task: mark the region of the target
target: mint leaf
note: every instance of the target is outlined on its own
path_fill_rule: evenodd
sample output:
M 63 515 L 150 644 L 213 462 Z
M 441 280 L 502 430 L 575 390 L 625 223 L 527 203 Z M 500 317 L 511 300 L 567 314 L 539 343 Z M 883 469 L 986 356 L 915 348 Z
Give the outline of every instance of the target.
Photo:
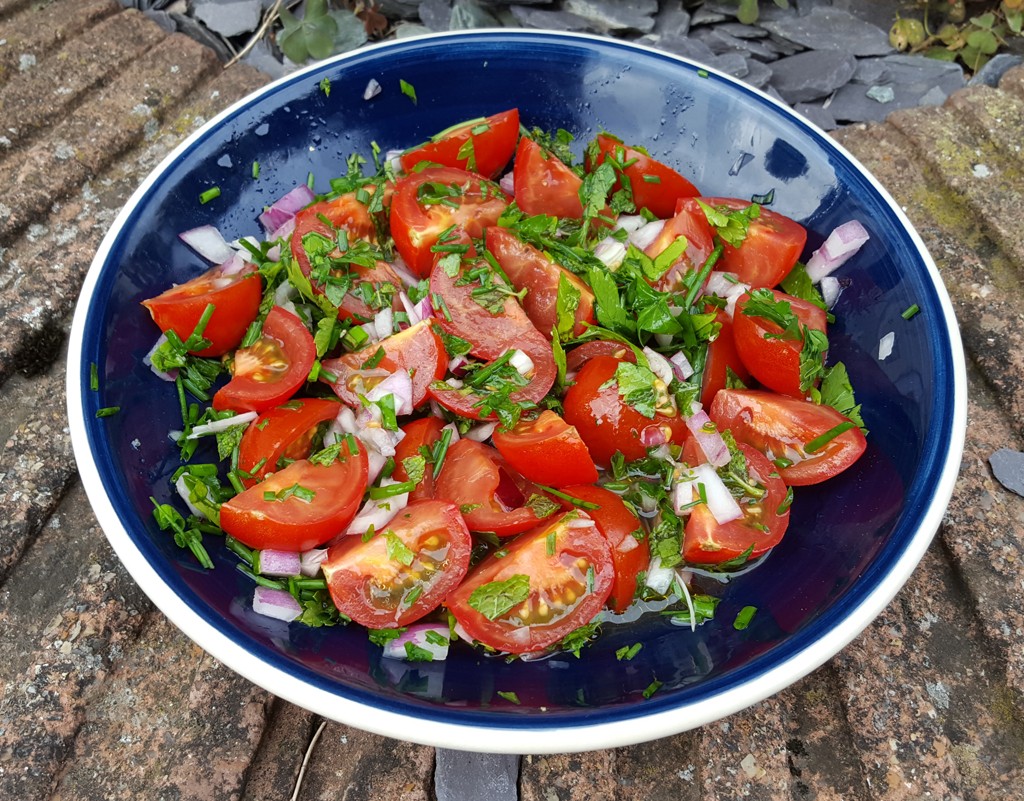
M 819 390 L 820 403 L 830 406 L 859 426 L 864 434 L 868 433 L 861 415 L 861 406 L 856 403 L 853 389 L 845 366 L 841 361 L 825 370 Z
M 494 620 L 504 615 L 528 599 L 530 591 L 530 581 L 529 576 L 522 574 L 516 574 L 506 580 L 490 582 L 477 587 L 471 594 L 468 602 L 470 606 L 490 620 Z
M 654 419 L 657 397 L 654 387 L 656 377 L 649 368 L 627 362 L 620 362 L 616 369 L 614 380 L 618 387 L 619 394 L 623 401 L 645 417 Z

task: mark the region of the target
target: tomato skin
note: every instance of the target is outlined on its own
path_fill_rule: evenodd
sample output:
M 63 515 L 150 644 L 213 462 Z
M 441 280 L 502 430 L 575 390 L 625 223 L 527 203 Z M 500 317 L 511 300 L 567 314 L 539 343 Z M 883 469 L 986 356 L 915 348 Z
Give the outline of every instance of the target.
M 492 436 L 494 445 L 508 463 L 526 478 L 532 481 L 549 486 L 560 487 L 572 484 L 590 484 L 598 480 L 597 469 L 583 441 L 576 430 L 555 413 L 545 409 L 535 420 L 520 419 L 519 423 L 512 431 L 495 430 Z
M 577 336 L 585 332 L 588 323 L 594 323 L 594 293 L 577 276 L 546 257 L 541 251 L 529 244 L 521 241 L 508 229 L 495 226 L 488 229 L 486 235 L 486 248 L 493 254 L 515 288 L 528 290 L 522 304 L 527 316 L 540 332 L 549 336 L 557 323 L 557 301 L 559 284 L 563 278 L 580 293 L 573 332 Z
M 223 276 L 223 265 L 216 266 L 201 275 L 142 302 L 161 331 L 174 331 L 183 342 L 191 335 L 209 303 L 216 307 L 203 332 L 203 337 L 211 342 L 210 346 L 192 353 L 204 357 L 220 356 L 237 347 L 249 326 L 257 316 L 262 295 L 261 281 L 255 267 L 247 264 L 241 271 L 230 276 Z M 217 288 L 217 283 L 226 280 L 230 282 L 225 286 Z
M 745 443 L 764 453 L 770 461 L 783 457 L 795 462 L 787 467 L 777 468 L 784 482 L 792 487 L 819 483 L 845 470 L 861 456 L 866 448 L 866 438 L 857 426 L 839 435 L 815 454 L 807 454 L 802 447 L 808 442 L 849 420 L 832 407 L 756 390 L 722 390 L 716 396 L 708 414 L 720 429 L 728 428 L 739 443 Z
M 361 408 L 360 393 L 365 394 L 373 385 L 375 376 L 384 377 L 383 372 L 392 373 L 401 370 L 410 372 L 412 381 L 412 399 L 414 407 L 420 405 L 426 398 L 430 383 L 443 378 L 447 364 L 447 357 L 442 340 L 433 329 L 431 320 L 424 320 L 363 349 L 337 358 L 322 360 L 322 368 L 337 378 L 329 384 L 343 402 L 357 410 Z M 372 377 L 362 366 L 368 359 L 372 359 L 381 347 L 385 352 Z
M 392 477 L 397 481 L 402 482 L 409 480 L 409 476 L 403 463 L 405 459 L 419 455 L 421 447 L 431 448 L 441 437 L 446 422 L 438 417 L 428 416 L 411 421 L 400 427 L 406 436 L 395 447 L 395 469 Z M 435 481 L 433 475 L 433 466 L 428 461 L 423 478 L 409 496 L 410 502 L 418 500 L 431 499 L 435 497 Z
M 567 372 L 572 373 L 577 371 L 590 359 L 596 356 L 612 356 L 620 361 L 636 362 L 636 356 L 629 346 L 613 340 L 591 340 L 575 347 L 566 353 Z
M 457 225 L 471 238 L 480 238 L 487 227 L 494 225 L 511 200 L 499 186 L 473 173 L 451 167 L 430 167 L 402 178 L 396 184 L 390 211 L 390 222 L 396 248 L 409 268 L 420 277 L 429 277 L 437 255 L 431 249 L 438 241 L 441 234 L 453 225 Z M 419 197 L 420 188 L 432 184 L 459 187 L 458 197 L 449 198 L 456 206 L 441 203 L 421 204 Z
M 621 140 L 608 134 L 599 134 L 596 139 L 600 151 L 595 166 L 600 164 L 610 157 L 621 164 L 627 163 L 623 173 L 629 183 L 637 210 L 646 208 L 659 218 L 667 218 L 673 215 L 678 198 L 697 196 L 701 193 L 691 182 L 673 169 L 637 149 L 624 145 Z M 653 182 L 647 178 L 658 179 Z
M 403 153 L 400 157 L 402 169 L 408 173 L 418 164 L 424 161 L 450 167 L 472 171 L 491 179 L 497 177 L 508 163 L 514 153 L 519 132 L 519 110 L 514 108 L 486 118 L 456 126 L 435 137 L 431 141 Z M 469 155 L 460 158 L 459 153 L 472 140 L 473 164 L 469 163 Z M 474 134 L 472 130 L 485 124 L 488 129 Z
M 733 322 L 734 341 L 740 358 L 753 377 L 766 387 L 782 394 L 798 398 L 806 397 L 806 392 L 801 388 L 800 359 L 803 340 L 780 339 L 773 336 L 781 333 L 782 329 L 776 324 L 763 318 L 745 314 L 744 310 L 751 296 L 748 291 L 737 302 Z M 785 294 L 776 290 L 771 290 L 775 300 L 789 303 L 792 311 L 804 326 L 827 334 L 827 319 L 825 311 L 810 302 Z
M 755 287 L 775 287 L 792 270 L 806 245 L 807 231 L 802 225 L 784 215 L 762 206 L 758 217 L 750 222 L 747 234 L 739 249 L 725 243 L 722 256 L 716 269 L 737 273 L 739 281 Z M 700 199 L 706 204 L 713 207 L 724 207 L 733 211 L 747 208 L 752 204 L 748 201 L 734 198 L 706 197 Z M 684 204 L 699 209 L 695 200 L 687 200 Z
M 290 551 L 305 551 L 323 544 L 342 532 L 355 516 L 367 485 L 368 463 L 365 449 L 360 449 L 359 454 L 343 453 L 341 458 L 326 466 L 314 464 L 304 459 L 296 461 L 239 494 L 221 506 L 220 523 L 225 532 L 254 549 L 269 548 Z M 311 503 L 294 495 L 281 501 L 264 500 L 264 493 L 284 490 L 297 484 L 316 493 Z
M 686 524 L 683 546 L 683 559 L 690 564 L 716 564 L 738 558 L 753 546 L 749 558 L 761 556 L 781 541 L 789 522 L 789 506 L 780 514 L 779 509 L 786 499 L 787 489 L 774 466 L 756 449 L 740 442 L 750 475 L 766 488 L 766 496 L 752 508 L 748 506 L 745 499 L 738 500 L 742 509 L 758 508 L 757 514 L 745 514 L 744 518 L 719 524 L 709 510 L 706 504 L 699 504 L 691 510 Z
M 646 535 L 639 540 L 632 534 L 642 528 L 640 521 L 615 493 L 591 484 L 582 484 L 563 488 L 564 494 L 599 506 L 595 509 L 587 509 L 586 513 L 593 518 L 598 529 L 608 542 L 615 575 L 607 605 L 617 614 L 625 611 L 631 604 L 638 590 L 637 581 L 640 573 L 647 570 L 650 560 L 650 548 Z M 570 502 L 562 501 L 566 509 L 574 508 Z
M 499 650 L 517 654 L 536 652 L 558 643 L 569 632 L 589 622 L 600 610 L 609 596 L 614 578 L 614 570 L 608 544 L 595 525 L 570 529 L 567 524 L 573 516 L 564 514 L 514 539 L 504 550 L 508 552 L 500 558 L 491 555 L 473 568 L 459 587 L 449 595 L 446 604 L 467 634 L 474 639 Z M 517 575 L 529 576 L 530 594 L 526 602 L 491 620 L 469 604 L 473 590 L 495 581 L 506 581 Z M 554 532 L 554 553 L 549 552 L 549 536 Z M 588 571 L 593 568 L 592 589 L 588 590 Z M 528 604 L 528 619 L 519 616 Z M 554 604 L 562 606 L 564 611 L 559 615 Z M 532 623 L 535 613 L 540 620 Z
M 437 608 L 468 572 L 472 543 L 471 536 L 457 508 L 451 503 L 434 500 L 422 500 L 408 505 L 389 523 L 386 529 L 367 541 L 357 534 L 344 537 L 331 546 L 322 567 L 332 599 L 339 610 L 360 624 L 372 629 L 405 627 Z M 393 534 L 417 556 L 408 567 L 387 556 L 387 534 Z M 406 600 L 416 587 L 421 589 L 411 605 Z M 429 576 L 426 580 L 417 578 L 417 573 Z M 424 570 L 422 565 L 429 565 L 434 569 Z
M 543 520 L 529 507 L 524 505 L 532 495 L 543 495 L 542 491 L 510 467 L 498 451 L 486 445 L 467 439 L 461 439 L 449 447 L 442 469 L 435 484 L 435 497 L 451 501 L 459 507 L 471 531 L 489 531 L 503 537 L 521 533 L 535 526 Z
M 239 445 L 238 458 L 238 467 L 242 470 L 253 474 L 253 478 L 241 478 L 243 485 L 248 488 L 259 482 L 269 473 L 275 472 L 278 460 L 285 456 L 292 459 L 305 458 L 310 454 L 312 435 L 320 424 L 334 419 L 342 407 L 337 401 L 326 399 L 305 398 L 292 400 L 287 405 L 275 407 L 264 412 L 246 428 Z M 266 460 L 254 474 L 253 469 L 262 460 Z
M 689 432 L 681 416 L 668 417 L 657 413 L 653 419 L 645 417 L 622 401 L 617 385 L 603 386 L 614 377 L 620 360 L 610 356 L 597 356 L 587 361 L 577 374 L 574 385 L 567 391 L 564 399 L 565 421 L 576 428 L 598 467 L 607 467 L 616 451 L 621 451 L 627 461 L 643 458 L 648 451 L 641 440 L 644 430 L 650 427 L 662 427 L 670 441 L 680 444 L 684 442 Z
M 313 338 L 297 316 L 280 307 L 273 307 L 264 322 L 261 339 L 253 346 L 236 351 L 233 378 L 213 396 L 213 407 L 218 410 L 227 409 L 262 412 L 287 401 L 305 382 L 314 363 L 316 352 Z
M 709 408 L 717 392 L 725 387 L 729 369 L 745 384 L 752 376 L 741 358 L 736 344 L 732 322 L 724 312 L 719 312 L 716 316 L 716 320 L 721 326 L 719 333 L 715 340 L 709 343 L 702 378 L 702 387 L 700 401 L 704 409 Z
M 645 250 L 646 255 L 654 259 L 682 235 L 686 238 L 687 246 L 681 257 L 653 286 L 661 291 L 670 291 L 678 289 L 682 278 L 692 271 L 697 271 L 703 266 L 715 248 L 713 231 L 703 211 L 694 203 L 685 199 L 678 205 L 676 213 L 668 219 L 658 236 Z
M 544 214 L 562 218 L 581 219 L 583 215 L 583 205 L 579 197 L 582 180 L 565 164 L 552 154 L 546 154 L 542 147 L 524 135 L 519 142 L 514 163 L 513 176 L 516 204 L 529 216 Z

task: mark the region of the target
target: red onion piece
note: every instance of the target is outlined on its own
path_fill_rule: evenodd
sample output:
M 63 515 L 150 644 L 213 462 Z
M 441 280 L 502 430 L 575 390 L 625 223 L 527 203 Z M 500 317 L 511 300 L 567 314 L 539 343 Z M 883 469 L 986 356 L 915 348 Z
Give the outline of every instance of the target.
M 307 577 L 315 577 L 320 574 L 321 565 L 326 558 L 329 549 L 323 548 L 316 548 L 303 552 L 300 556 L 300 574 Z
M 699 444 L 705 456 L 714 467 L 721 467 L 728 463 L 731 459 L 727 445 L 714 424 L 700 405 L 695 402 L 691 408 L 691 416 L 683 418 L 685 423 Z
M 639 542 L 633 535 L 629 535 L 622 538 L 616 547 L 615 550 L 621 553 L 627 553 L 639 547 Z
M 670 384 L 673 378 L 673 369 L 668 359 L 648 346 L 644 346 L 643 352 L 647 358 L 650 369 L 657 377 L 667 385 Z
M 879 342 L 878 357 L 878 361 L 883 361 L 891 355 L 894 346 L 895 334 L 890 331 L 881 337 Z
M 257 586 L 254 591 L 253 604 L 253 610 L 258 614 L 276 619 L 290 622 L 301 616 L 302 610 L 299 604 L 287 590 L 270 588 L 262 586 Z
M 490 438 L 497 426 L 497 421 L 493 422 L 486 422 L 474 425 L 464 434 L 465 438 L 479 442 L 484 442 Z
M 406 287 L 413 287 L 419 284 L 420 280 L 418 277 L 414 276 L 405 263 L 401 256 L 396 254 L 394 261 L 390 265 L 393 270 L 398 276 Z
M 259 220 L 266 232 L 276 232 L 285 222 L 294 217 L 297 212 L 303 209 L 313 201 L 315 196 L 311 189 L 305 184 L 300 184 L 276 201 L 259 216 Z
M 601 262 L 610 269 L 615 270 L 623 263 L 626 255 L 627 249 L 624 244 L 613 237 L 609 236 L 604 239 L 595 246 L 593 253 Z
M 212 421 L 208 423 L 194 426 L 191 432 L 188 436 L 188 439 L 197 439 L 202 436 L 212 434 L 220 433 L 234 426 L 246 424 L 256 419 L 259 415 L 254 411 L 237 414 L 233 416 L 217 420 Z
M 220 264 L 230 259 L 236 253 L 228 244 L 218 229 L 211 225 L 204 225 L 180 233 L 179 238 L 192 248 L 198 254 L 212 263 Z
M 679 381 L 685 381 L 692 376 L 694 371 L 684 352 L 680 351 L 668 359 L 674 375 Z
M 534 363 L 530 356 L 522 350 L 515 349 L 507 362 L 516 369 L 522 376 L 529 376 L 534 369 Z
M 645 584 L 656 593 L 660 595 L 667 595 L 675 575 L 673 568 L 665 568 L 661 566 L 661 558 L 655 555 L 652 559 L 648 567 L 645 579 Z
M 387 642 L 383 647 L 383 656 L 392 659 L 407 659 L 406 643 L 409 643 L 430 653 L 434 661 L 442 661 L 447 658 L 449 647 L 449 630 L 447 626 L 435 624 L 416 624 L 411 626 L 397 637 Z M 444 640 L 443 644 L 438 643 L 440 638 Z M 428 636 L 429 631 L 435 633 Z
M 641 227 L 629 234 L 629 242 L 641 250 L 645 250 L 657 239 L 665 225 L 665 220 L 655 220 Z
M 515 192 L 514 179 L 514 173 L 510 170 L 508 173 L 504 174 L 498 182 L 501 189 L 507 194 L 514 197 Z
M 301 571 L 301 557 L 298 552 L 269 549 L 264 549 L 259 552 L 260 575 L 285 577 L 299 575 Z
M 362 97 L 366 101 L 370 100 L 380 94 L 382 90 L 380 83 L 374 78 L 370 78 L 365 88 L 364 89 Z
M 143 358 L 143 363 L 150 368 L 153 373 L 165 381 L 174 382 L 176 379 L 178 371 L 176 369 L 172 372 L 164 372 L 159 370 L 153 366 L 152 357 L 156 350 L 167 341 L 166 335 L 161 334 L 151 349 Z
M 812 283 L 817 283 L 844 263 L 858 251 L 871 237 L 860 221 L 852 220 L 838 226 L 826 239 L 820 248 L 813 253 L 806 265 L 807 273 Z
M 617 219 L 615 229 L 619 229 L 632 233 L 645 225 L 649 222 L 641 215 L 620 215 Z
M 181 498 L 189 510 L 191 514 L 202 519 L 206 519 L 206 514 L 191 501 L 191 493 L 185 482 L 184 474 L 179 477 L 175 483 L 175 488 Z
M 842 286 L 836 277 L 830 275 L 822 278 L 819 287 L 821 291 L 822 297 L 827 307 L 833 309 L 842 291 Z
M 366 394 L 367 399 L 372 402 L 377 402 L 387 395 L 392 395 L 396 415 L 404 415 L 411 414 L 413 410 L 413 392 L 410 374 L 404 370 L 396 370 L 369 390 Z
M 695 498 L 694 492 L 697 482 L 697 474 L 691 470 L 683 474 L 672 486 L 672 502 L 675 513 L 681 515 L 689 515 L 690 507 Z
M 640 437 L 641 444 L 646 448 L 662 445 L 666 443 L 667 439 L 665 434 L 661 427 L 657 425 L 649 425 L 642 430 Z
M 698 483 L 703 485 L 705 497 L 708 509 L 720 525 L 742 517 L 743 513 L 737 502 L 713 467 L 708 463 L 697 466 L 694 470 L 698 477 Z
M 381 532 L 397 514 L 408 505 L 409 492 L 387 498 L 377 499 L 369 498 L 351 522 L 344 531 L 344 535 L 364 535 L 372 525 L 375 531 Z M 399 482 L 389 479 L 382 479 L 380 486 L 384 487 L 393 485 Z

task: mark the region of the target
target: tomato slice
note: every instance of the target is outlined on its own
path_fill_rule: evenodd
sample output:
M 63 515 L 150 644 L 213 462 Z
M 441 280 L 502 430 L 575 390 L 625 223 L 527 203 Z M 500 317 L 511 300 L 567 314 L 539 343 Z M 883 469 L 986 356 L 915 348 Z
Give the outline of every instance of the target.
M 251 474 L 252 478 L 241 478 L 243 486 L 250 487 L 278 469 L 278 461 L 283 458 L 294 460 L 306 458 L 310 454 L 314 437 L 320 425 L 335 418 L 342 407 L 336 400 L 304 398 L 293 400 L 264 412 L 247 427 L 239 444 L 238 465 L 240 470 Z
M 582 181 L 570 168 L 555 156 L 548 153 L 530 138 L 523 136 L 519 142 L 514 163 L 513 176 L 516 203 L 523 212 L 530 216 L 543 214 L 562 218 L 581 219 L 583 215 L 583 206 L 579 197 Z
M 737 273 L 739 281 L 755 287 L 775 287 L 791 271 L 803 251 L 807 237 L 806 229 L 800 224 L 786 216 L 762 206 L 758 217 L 750 222 L 746 237 L 739 248 L 726 244 L 716 269 Z M 707 205 L 732 211 L 744 209 L 752 205 L 749 201 L 733 198 L 706 197 L 700 199 Z M 687 200 L 682 204 L 688 208 L 700 210 L 695 200 Z
M 337 358 L 324 360 L 321 367 L 336 378 L 328 382 L 342 401 L 356 409 L 361 408 L 360 394 L 364 394 L 388 375 L 399 370 L 409 371 L 412 381 L 412 399 L 414 407 L 426 400 L 429 384 L 444 377 L 447 361 L 447 355 L 442 341 L 432 327 L 432 321 L 424 320 L 363 349 Z M 385 352 L 374 367 L 364 367 L 368 362 L 373 363 L 380 348 Z
M 597 356 L 612 356 L 621 361 L 636 362 L 636 357 L 631 348 L 621 342 L 610 340 L 592 340 L 579 345 L 566 353 L 567 372 L 573 373 L 579 370 L 588 360 Z
M 220 507 L 220 523 L 223 530 L 253 549 L 269 548 L 290 551 L 305 551 L 323 544 L 342 532 L 355 516 L 367 485 L 368 463 L 365 448 L 354 455 L 346 450 L 330 465 L 315 464 L 305 459 L 299 460 L 270 475 L 261 483 L 246 489 Z
M 408 422 L 401 428 L 405 435 L 395 447 L 395 469 L 392 477 L 399 482 L 409 481 L 409 475 L 404 464 L 405 459 L 421 455 L 421 448 L 431 449 L 441 438 L 445 421 L 438 417 L 428 416 Z M 434 465 L 427 461 L 423 478 L 409 496 L 410 501 L 435 498 L 435 481 L 433 475 Z
M 813 453 L 807 453 L 806 444 L 850 420 L 829 406 L 755 390 L 722 390 L 716 396 L 708 414 L 720 429 L 729 429 L 738 442 L 748 444 L 765 454 L 769 460 L 786 460 L 792 464 L 777 469 L 786 485 L 797 486 L 818 483 L 840 473 L 854 463 L 866 449 L 866 440 L 862 431 L 855 426 L 836 437 Z
M 280 307 L 273 307 L 264 322 L 261 338 L 254 345 L 235 351 L 232 380 L 215 393 L 213 400 L 213 408 L 261 412 L 285 402 L 304 384 L 315 361 L 316 352 L 313 338 L 297 316 Z
M 393 628 L 409 625 L 437 608 L 449 593 L 462 581 L 468 570 L 472 545 L 471 536 L 457 508 L 451 503 L 434 500 L 422 500 L 408 505 L 381 531 L 365 542 L 359 535 L 346 536 L 331 546 L 322 567 L 334 603 L 341 612 L 368 628 Z
M 575 384 L 569 388 L 564 399 L 564 417 L 566 422 L 576 428 L 597 465 L 607 467 L 616 451 L 621 452 L 627 461 L 643 458 L 648 453 L 646 442 L 669 441 L 682 444 L 688 435 L 688 430 L 681 416 L 656 413 L 653 418 L 646 417 L 624 402 L 614 379 L 620 360 L 610 356 L 597 356 L 586 362 L 576 375 Z
M 764 488 L 764 494 L 760 497 L 746 496 L 737 500 L 744 514 L 742 518 L 722 524 L 718 523 L 705 504 L 699 504 L 691 510 L 686 524 L 683 547 L 683 558 L 689 564 L 716 564 L 738 558 L 750 549 L 749 559 L 761 556 L 781 541 L 789 523 L 789 508 L 786 502 L 787 488 L 773 465 L 757 449 L 741 443 L 739 447 L 745 456 L 750 477 Z
M 666 218 L 673 216 L 678 198 L 696 196 L 701 193 L 691 182 L 673 169 L 651 157 L 643 150 L 627 146 L 619 139 L 603 132 L 596 137 L 599 150 L 595 166 L 610 158 L 618 167 L 617 172 L 626 179 L 629 184 L 637 211 L 645 207 L 658 218 Z
M 529 244 L 521 241 L 509 229 L 493 226 L 486 231 L 486 249 L 494 256 L 513 285 L 518 290 L 526 289 L 527 293 L 522 303 L 524 310 L 531 321 L 541 333 L 550 336 L 558 321 L 557 306 L 559 287 L 563 280 L 580 294 L 574 318 L 576 322 L 572 332 L 577 336 L 585 332 L 588 323 L 594 323 L 594 294 L 588 286 L 572 273 L 546 257 L 541 251 Z
M 478 175 L 452 167 L 430 167 L 404 177 L 397 182 L 390 212 L 391 230 L 397 250 L 412 271 L 423 278 L 429 276 L 436 257 L 432 249 L 443 232 L 457 224 L 469 237 L 480 238 L 488 226 L 495 224 L 510 200 L 500 187 Z
M 249 326 L 257 316 L 262 295 L 262 287 L 258 273 L 253 265 L 247 263 L 242 270 L 228 275 L 224 275 L 224 265 L 215 266 L 203 274 L 182 284 L 174 286 L 157 296 L 142 302 L 162 332 L 174 331 L 183 341 L 191 335 L 208 305 L 213 304 L 215 308 L 202 334 L 211 344 L 206 348 L 193 352 L 197 355 L 207 357 L 220 356 L 237 347 Z
M 461 439 L 449 447 L 443 466 L 435 485 L 436 497 L 452 501 L 462 512 L 471 531 L 492 532 L 502 537 L 518 534 L 535 526 L 556 510 L 542 491 L 509 466 L 497 450 L 481 443 L 466 439 Z M 552 506 L 545 514 L 537 514 L 536 498 L 543 499 L 545 507 Z
M 614 570 L 608 543 L 593 524 L 576 528 L 577 523 L 587 519 L 568 512 L 520 536 L 510 543 L 501 557 L 492 554 L 475 567 L 447 600 L 447 605 L 466 633 L 475 640 L 499 650 L 517 654 L 536 652 L 558 643 L 566 634 L 587 623 L 601 610 L 610 593 L 614 579 Z
M 777 324 L 765 318 L 744 313 L 752 294 L 748 292 L 738 299 L 733 320 L 733 331 L 736 347 L 740 358 L 753 377 L 766 387 L 780 393 L 802 399 L 807 393 L 801 386 L 800 358 L 805 339 L 780 338 L 783 329 Z M 774 300 L 789 303 L 791 310 L 803 326 L 826 333 L 827 319 L 825 311 L 816 305 L 804 300 L 771 289 Z
M 598 480 L 597 469 L 579 433 L 553 411 L 543 410 L 537 418 L 530 420 L 521 418 L 518 424 L 510 431 L 496 429 L 492 436 L 494 445 L 508 463 L 526 478 L 541 484 L 558 487 L 574 484 L 589 484 Z
M 676 262 L 653 286 L 661 291 L 672 291 L 678 289 L 682 278 L 692 271 L 700 270 L 714 249 L 714 236 L 705 214 L 695 203 L 682 202 L 674 215 L 668 219 L 657 237 L 645 250 L 645 254 L 653 258 L 657 257 L 681 236 L 686 238 L 687 246 L 682 255 Z
M 650 549 L 646 534 L 638 539 L 635 534 L 644 532 L 638 518 L 615 493 L 591 484 L 564 487 L 564 494 L 597 506 L 585 511 L 595 522 L 598 529 L 608 542 L 613 563 L 615 577 L 607 605 L 616 613 L 622 613 L 630 606 L 638 590 L 638 577 L 648 569 L 650 561 Z M 573 505 L 567 501 L 562 503 L 568 510 Z
M 716 314 L 716 320 L 721 326 L 718 335 L 708 346 L 702 377 L 700 402 L 705 409 L 709 408 L 717 392 L 726 386 L 728 371 L 732 371 L 744 384 L 750 380 L 751 374 L 740 357 L 735 340 L 732 321 L 723 311 Z
M 460 123 L 432 137 L 429 142 L 407 151 L 399 157 L 404 171 L 411 172 L 418 163 L 427 162 L 474 172 L 491 179 L 497 177 L 508 163 L 514 153 L 519 132 L 519 118 L 518 109 L 512 109 L 487 117 Z

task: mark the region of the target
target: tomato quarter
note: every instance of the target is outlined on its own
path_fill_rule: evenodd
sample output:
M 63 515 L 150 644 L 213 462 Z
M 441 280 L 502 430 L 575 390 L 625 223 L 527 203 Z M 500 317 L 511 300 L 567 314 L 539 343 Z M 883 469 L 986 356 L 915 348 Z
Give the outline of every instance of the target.
M 645 207 L 658 218 L 666 218 L 673 216 L 678 198 L 696 196 L 701 193 L 692 183 L 673 169 L 651 157 L 643 150 L 624 145 L 621 140 L 608 134 L 599 134 L 596 139 L 599 151 L 596 161 L 596 166 L 611 158 L 622 181 L 623 176 L 629 185 L 637 211 Z
M 519 116 L 516 108 L 495 115 L 458 124 L 432 137 L 429 142 L 407 151 L 400 156 L 402 169 L 410 173 L 417 164 L 425 162 L 471 171 L 491 179 L 495 178 L 508 163 L 514 153 L 519 132 Z
M 543 148 L 531 139 L 525 136 L 520 139 L 516 154 L 513 172 L 516 205 L 529 216 L 542 214 L 564 218 L 581 219 L 583 215 L 583 205 L 579 197 L 582 181 L 572 170 L 554 155 L 546 153 Z
M 306 398 L 292 400 L 287 403 L 264 412 L 247 427 L 239 444 L 238 459 L 238 469 L 252 474 L 252 478 L 242 478 L 243 485 L 249 487 L 278 469 L 278 461 L 283 458 L 294 460 L 306 458 L 310 454 L 315 434 L 321 424 L 334 419 L 342 407 L 335 400 Z
M 400 483 L 410 479 L 404 464 L 405 459 L 421 455 L 420 448 L 431 449 L 441 438 L 445 421 L 437 417 L 429 416 L 410 421 L 401 427 L 405 435 L 396 447 L 394 479 Z M 410 494 L 410 501 L 435 498 L 434 465 L 428 461 L 425 466 L 424 477 Z
M 555 413 L 544 409 L 536 419 L 522 419 L 511 431 L 495 430 L 492 437 L 495 446 L 509 464 L 529 480 L 549 486 L 560 487 L 572 484 L 594 483 L 598 478 L 598 472 L 586 446 L 576 430 Z

